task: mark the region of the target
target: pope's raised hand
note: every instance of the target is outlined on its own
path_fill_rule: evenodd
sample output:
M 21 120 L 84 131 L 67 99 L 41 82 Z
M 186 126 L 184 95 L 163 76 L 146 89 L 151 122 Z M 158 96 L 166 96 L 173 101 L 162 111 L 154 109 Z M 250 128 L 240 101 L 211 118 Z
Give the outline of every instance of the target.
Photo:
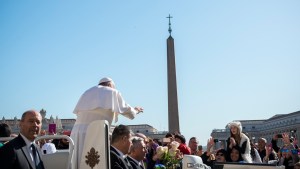
M 133 108 L 137 111 L 138 111 L 138 113 L 144 112 L 142 111 L 145 110 L 141 107 L 137 107 Z

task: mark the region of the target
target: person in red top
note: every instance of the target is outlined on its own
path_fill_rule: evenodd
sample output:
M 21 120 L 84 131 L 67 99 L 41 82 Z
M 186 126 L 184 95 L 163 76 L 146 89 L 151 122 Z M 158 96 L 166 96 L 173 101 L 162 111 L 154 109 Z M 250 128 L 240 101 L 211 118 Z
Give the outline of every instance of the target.
M 191 154 L 191 150 L 190 149 L 186 144 L 186 140 L 184 136 L 179 134 L 176 134 L 175 137 L 175 141 L 176 141 L 181 144 L 179 145 L 178 149 L 181 150 L 179 151 L 183 153 L 183 155 L 185 154 L 189 155 Z

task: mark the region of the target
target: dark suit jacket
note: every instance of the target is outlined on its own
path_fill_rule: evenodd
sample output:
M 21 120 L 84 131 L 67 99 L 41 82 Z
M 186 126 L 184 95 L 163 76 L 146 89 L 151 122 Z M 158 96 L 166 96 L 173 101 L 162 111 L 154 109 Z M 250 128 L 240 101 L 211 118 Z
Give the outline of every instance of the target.
M 128 156 L 127 157 L 127 158 L 131 165 L 133 169 L 144 169 L 139 165 L 140 164 L 135 161 L 134 160 L 132 157 Z
M 3 169 L 34 169 L 36 168 L 27 149 L 26 144 L 21 135 L 17 135 L 19 136 L 10 141 L 0 148 L 0 168 Z M 40 165 L 43 169 L 44 168 L 43 161 L 42 163 L 41 157 L 38 151 L 37 150 L 40 161 Z
M 133 169 L 129 162 L 128 162 L 126 158 L 125 159 L 122 157 L 121 156 L 116 150 L 116 149 L 111 146 L 110 147 L 110 151 L 111 165 L 111 169 Z

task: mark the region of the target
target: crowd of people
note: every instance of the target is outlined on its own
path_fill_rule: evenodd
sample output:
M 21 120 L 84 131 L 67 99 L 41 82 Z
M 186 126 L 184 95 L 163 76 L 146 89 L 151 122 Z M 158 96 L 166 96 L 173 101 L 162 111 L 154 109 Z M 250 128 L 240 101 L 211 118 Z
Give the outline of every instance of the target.
M 118 151 L 118 146 L 114 147 L 114 138 L 117 137 L 114 133 L 118 133 L 118 137 L 123 134 L 114 131 L 112 136 L 111 157 L 111 168 L 119 168 L 118 162 L 123 161 L 125 166 L 126 163 L 126 158 L 131 159 L 132 149 L 139 153 L 139 158 L 135 158 L 141 168 L 138 169 L 148 169 L 161 168 L 162 165 L 167 166 L 169 161 L 162 156 L 166 157 L 166 155 L 161 152 L 171 152 L 175 141 L 177 146 L 175 150 L 174 159 L 177 159 L 177 168 L 181 168 L 181 161 L 184 155 L 193 155 L 201 157 L 205 168 L 214 168 L 215 164 L 222 163 L 244 163 L 267 164 L 275 166 L 280 166 L 286 169 L 300 169 L 300 163 L 299 159 L 300 155 L 300 149 L 296 138 L 291 137 L 288 133 L 275 134 L 270 143 L 264 138 L 259 138 L 257 143 L 253 143 L 249 138 L 248 133 L 242 133 L 242 128 L 241 123 L 236 121 L 228 124 L 230 130 L 230 134 L 227 141 L 227 145 L 224 145 L 215 150 L 216 139 L 212 138 L 208 139 L 206 152 L 203 150 L 196 137 L 191 137 L 187 144 L 184 136 L 178 132 L 174 133 L 169 133 L 161 140 L 150 138 L 140 133 L 133 134 L 126 130 L 127 131 L 126 140 L 130 137 L 132 138 L 132 146 L 130 147 L 128 142 L 126 149 L 124 146 L 119 156 L 125 160 L 116 160 L 115 156 L 116 148 Z M 140 143 L 137 147 L 136 142 L 138 136 L 145 143 Z M 282 139 L 283 144 L 280 148 L 277 143 L 279 139 Z M 114 129 L 116 130 L 120 130 L 120 128 L 126 128 L 126 126 L 120 125 Z M 126 167 L 131 168 L 129 163 Z M 165 151 L 164 148 L 168 149 Z
M 238 122 L 232 122 L 228 124 L 230 131 L 226 146 L 222 145 L 219 149 L 213 149 L 216 144 L 216 139 L 212 138 L 208 139 L 206 151 L 203 150 L 196 137 L 191 137 L 188 142 L 183 135 L 178 132 L 165 134 L 165 138 L 161 139 L 150 138 L 141 133 L 133 133 L 127 125 L 119 125 L 115 127 L 111 135 L 110 146 L 111 169 L 121 168 L 124 169 L 153 169 L 168 165 L 163 157 L 167 155 L 160 152 L 171 152 L 175 146 L 173 158 L 177 160 L 177 168 L 181 168 L 181 161 L 184 155 L 193 155 L 200 156 L 206 169 L 213 168 L 216 163 L 234 162 L 235 163 L 253 163 L 270 164 L 279 166 L 283 166 L 287 169 L 300 169 L 299 154 L 299 150 L 297 139 L 292 137 L 287 133 L 275 134 L 271 142 L 267 142 L 266 138 L 259 138 L 257 143 L 253 143 L 246 133 L 242 133 L 242 125 Z M 38 132 L 41 130 L 40 114 L 32 109 L 23 114 L 20 125 L 20 134 L 11 141 L 4 143 L 0 151 L 0 161 L 3 168 L 25 168 L 35 164 L 34 155 L 38 160 L 36 168 L 43 168 L 43 164 L 40 157 L 43 153 L 43 147 L 48 144 L 53 144 L 56 149 L 68 149 L 68 141 L 64 139 L 54 140 L 42 140 L 39 142 L 33 142 L 38 135 L 45 135 L 44 131 Z M 11 136 L 11 130 L 7 124 L 3 123 L 0 126 L 0 136 L 7 137 Z M 30 145 L 34 145 L 38 151 L 35 156 Z M 31 157 L 34 164 L 30 163 L 24 163 L 28 157 Z M 283 144 L 280 148 L 277 143 L 280 138 Z M 25 150 L 30 156 L 23 155 Z M 165 147 L 167 151 L 162 151 Z
M 298 146 L 298 142 L 296 138 L 292 137 L 287 133 L 275 134 L 270 143 L 264 138 L 259 138 L 257 143 L 253 143 L 249 138 L 248 134 L 242 132 L 242 127 L 240 122 L 235 121 L 228 124 L 228 126 L 230 129 L 230 135 L 227 140 L 227 145 L 223 145 L 217 149 L 214 149 L 217 140 L 213 138 L 209 138 L 207 144 L 207 150 L 203 152 L 202 146 L 200 146 L 198 141 L 196 137 L 191 138 L 186 146 L 184 136 L 178 133 L 174 134 L 169 133 L 164 137 L 169 138 L 170 142 L 168 142 L 167 145 L 174 141 L 178 142 L 181 145 L 178 147 L 179 151 L 178 156 L 181 157 L 186 154 L 191 155 L 195 155 L 200 157 L 205 165 L 209 168 L 214 168 L 215 163 L 244 163 L 267 164 L 277 166 L 281 166 L 287 169 L 300 169 L 300 164 L 299 160 L 300 154 L 300 149 Z M 152 161 L 157 159 L 155 156 L 156 152 L 152 150 L 153 145 L 149 142 L 149 153 L 150 154 L 146 155 L 147 159 L 148 169 L 152 169 L 156 164 Z M 282 139 L 283 144 L 280 148 L 277 143 L 279 139 Z M 157 142 L 155 147 L 163 146 L 165 143 Z
M 209 169 L 214 168 L 215 164 L 222 163 L 238 163 L 242 164 L 247 163 L 266 164 L 282 166 L 286 169 L 300 169 L 299 154 L 300 156 L 297 139 L 290 136 L 288 133 L 276 134 L 270 143 L 264 138 L 259 138 L 257 143 L 252 142 L 247 133 L 243 133 L 241 123 L 237 121 L 233 121 L 228 124 L 230 132 L 229 136 L 225 144 L 215 150 L 217 141 L 213 138 L 209 138 L 207 144 L 205 152 L 196 137 L 191 137 L 188 142 L 184 136 L 179 132 L 167 133 L 164 139 L 150 138 L 141 133 L 133 133 L 127 125 L 117 125 L 110 135 L 110 163 L 111 169 L 152 169 L 167 168 L 178 169 L 182 168 L 182 160 L 185 155 L 192 155 L 202 160 L 202 168 Z M 77 115 L 76 122 L 71 133 L 67 134 L 71 137 L 74 142 L 74 152 L 72 156 L 72 169 L 82 169 L 83 148 L 87 145 L 86 140 L 87 133 L 95 131 L 99 133 L 99 128 L 90 128 L 90 124 L 102 120 L 107 120 L 110 127 L 114 120 L 116 122 L 119 114 L 131 119 L 144 110 L 142 107 L 132 107 L 124 101 L 119 91 L 115 89 L 115 84 L 111 78 L 101 78 L 99 84 L 85 91 L 79 100 L 73 112 Z M 68 149 L 69 145 L 68 141 L 64 139 L 56 140 L 42 140 L 36 143 L 35 139 L 40 135 L 49 134 L 41 131 L 42 121 L 42 116 L 37 110 L 29 110 L 23 113 L 19 125 L 20 131 L 19 135 L 15 135 L 14 139 L 0 144 L 0 159 L 1 169 L 45 169 L 41 156 L 44 154 L 55 153 L 56 149 Z M 8 124 L 0 124 L 0 136 L 5 137 L 12 136 Z M 101 135 L 95 139 L 89 140 L 89 144 L 98 151 L 100 151 L 99 142 Z M 280 147 L 277 143 L 280 138 L 284 144 Z M 95 169 L 101 168 L 98 165 L 91 167 Z

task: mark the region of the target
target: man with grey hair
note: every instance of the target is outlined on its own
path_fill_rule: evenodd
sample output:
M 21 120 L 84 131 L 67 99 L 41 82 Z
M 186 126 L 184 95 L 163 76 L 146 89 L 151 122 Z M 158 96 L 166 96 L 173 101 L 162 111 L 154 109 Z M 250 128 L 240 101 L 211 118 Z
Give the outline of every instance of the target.
M 144 169 L 143 161 L 146 156 L 147 151 L 147 147 L 145 143 L 143 138 L 139 137 L 133 137 L 132 141 L 132 145 L 131 147 L 128 155 L 127 158 L 133 168 L 134 169 Z
M 188 147 L 189 147 L 191 151 L 191 155 L 196 155 L 197 154 L 199 141 L 198 140 L 196 137 L 191 137 L 189 141 Z
M 34 110 L 29 110 L 24 112 L 19 125 L 20 129 L 20 133 L 17 137 L 10 141 L 0 148 L 0 159 L 1 169 L 45 169 L 39 151 L 37 151 L 37 146 L 34 141 L 39 134 L 41 130 L 42 122 L 42 117 L 38 111 Z

